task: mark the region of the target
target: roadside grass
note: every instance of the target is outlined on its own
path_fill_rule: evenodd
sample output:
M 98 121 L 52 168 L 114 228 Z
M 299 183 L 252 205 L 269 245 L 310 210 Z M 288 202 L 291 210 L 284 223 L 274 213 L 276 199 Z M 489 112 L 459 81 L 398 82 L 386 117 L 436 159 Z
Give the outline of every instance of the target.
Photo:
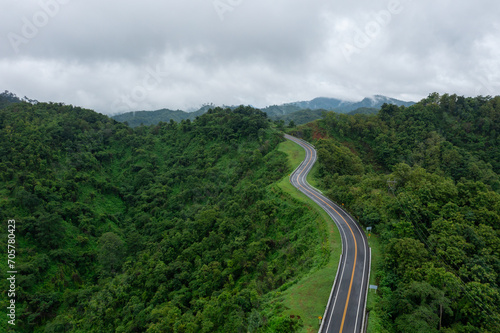
M 312 186 L 316 188 L 318 188 L 319 184 L 318 175 L 319 166 L 318 163 L 315 163 L 313 167 L 307 177 L 307 182 Z
M 302 318 L 304 325 L 302 332 L 317 332 L 319 325 L 318 317 L 323 316 L 335 277 L 342 249 L 341 240 L 338 230 L 334 222 L 325 211 L 292 185 L 289 181 L 289 176 L 285 177 L 277 184 L 281 189 L 292 197 L 302 202 L 311 209 L 314 209 L 318 213 L 317 224 L 320 232 L 327 234 L 327 243 L 324 247 L 329 250 L 330 254 L 328 262 L 324 265 L 312 271 L 282 293 L 280 298 L 283 304 L 289 309 L 285 311 L 285 315 L 298 315 Z M 289 167 L 292 172 L 305 158 L 305 152 L 303 148 L 296 144 L 288 140 L 280 144 L 279 150 L 287 154 L 289 161 Z M 308 176 L 308 181 L 311 185 L 316 186 L 317 182 L 314 177 L 317 171 L 317 164 Z
M 381 299 L 375 290 L 368 289 L 367 308 L 369 312 L 367 331 L 369 333 L 377 333 L 388 332 L 384 329 L 382 320 L 379 315 L 378 311 L 377 304 Z M 368 240 L 369 245 L 371 249 L 371 271 L 369 285 L 377 285 L 377 273 L 379 265 L 380 265 L 381 251 L 378 235 L 372 234 Z
M 289 167 L 290 167 L 292 171 L 304 160 L 305 156 L 305 151 L 302 147 L 295 143 L 289 140 L 286 140 L 286 141 L 279 144 L 278 150 L 283 152 L 287 154 L 288 155 Z

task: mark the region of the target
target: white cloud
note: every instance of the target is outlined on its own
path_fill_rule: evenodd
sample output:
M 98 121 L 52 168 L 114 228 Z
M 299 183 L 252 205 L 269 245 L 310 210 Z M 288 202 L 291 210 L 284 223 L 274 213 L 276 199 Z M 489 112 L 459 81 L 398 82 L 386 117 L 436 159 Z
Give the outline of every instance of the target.
M 259 107 L 321 96 L 356 99 L 375 94 L 383 94 L 398 98 L 417 100 L 434 91 L 474 95 L 478 93 L 493 95 L 500 87 L 499 26 L 495 24 L 500 4 L 492 0 L 473 2 L 386 0 L 349 2 L 345 1 L 255 0 L 221 1 L 231 7 L 221 15 L 214 6 L 214 0 L 129 1 L 63 0 L 17 1 L 7 0 L 2 4 L 5 19 L 0 22 L 0 86 L 15 93 L 44 101 L 58 101 L 90 108 L 105 113 L 130 110 L 168 108 L 192 108 L 207 102 L 219 104 L 251 104 Z M 13 34 L 21 37 L 14 46 L 11 42 Z

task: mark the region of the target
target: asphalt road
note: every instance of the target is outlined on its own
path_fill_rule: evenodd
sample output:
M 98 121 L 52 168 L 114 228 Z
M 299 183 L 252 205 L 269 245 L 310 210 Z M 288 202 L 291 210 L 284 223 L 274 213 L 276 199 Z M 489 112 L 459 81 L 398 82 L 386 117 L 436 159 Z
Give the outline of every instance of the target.
M 339 268 L 323 318 L 320 332 L 341 333 L 361 332 L 364 326 L 365 311 L 370 267 L 370 251 L 365 234 L 354 219 L 338 205 L 334 203 L 308 184 L 306 180 L 307 175 L 312 168 L 317 158 L 317 153 L 313 146 L 304 141 L 285 134 L 286 139 L 294 141 L 305 149 L 306 153 L 305 161 L 294 171 L 290 177 L 292 184 L 325 210 L 337 225 L 342 239 L 342 254 Z

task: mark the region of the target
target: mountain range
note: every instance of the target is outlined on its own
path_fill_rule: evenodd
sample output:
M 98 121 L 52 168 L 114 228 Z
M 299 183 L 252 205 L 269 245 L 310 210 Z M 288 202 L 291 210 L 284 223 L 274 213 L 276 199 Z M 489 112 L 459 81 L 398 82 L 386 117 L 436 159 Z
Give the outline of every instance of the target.
M 320 118 L 323 111 L 334 111 L 340 113 L 375 113 L 381 108 L 383 104 L 394 104 L 398 106 L 410 106 L 416 103 L 396 99 L 380 95 L 376 95 L 371 97 L 367 97 L 362 100 L 357 102 L 349 101 L 333 98 L 321 97 L 315 98 L 309 101 L 301 101 L 268 106 L 262 109 L 272 120 L 282 120 L 286 122 L 293 120 L 297 124 L 311 121 Z M 132 128 L 141 125 L 150 125 L 159 123 L 161 121 L 168 122 L 172 119 L 177 122 L 188 119 L 192 120 L 204 113 L 209 109 L 216 106 L 212 104 L 210 105 L 205 105 L 197 111 L 189 112 L 178 110 L 163 109 L 152 111 L 133 111 L 113 116 L 112 118 L 121 122 L 127 122 Z
M 347 113 L 363 107 L 374 108 L 380 108 L 384 104 L 394 104 L 400 106 L 404 106 L 408 107 L 416 103 L 412 102 L 408 102 L 384 96 L 380 95 L 376 95 L 371 97 L 367 97 L 358 102 L 346 101 L 334 98 L 319 97 L 310 101 L 294 102 L 289 104 L 297 106 L 302 109 L 318 109 L 333 110 L 342 113 Z
M 287 123 L 292 121 L 297 125 L 306 123 L 321 118 L 324 111 L 333 111 L 339 113 L 345 113 L 354 114 L 358 113 L 369 114 L 376 114 L 383 104 L 391 104 L 408 107 L 416 103 L 400 100 L 380 95 L 376 95 L 371 97 L 367 97 L 362 100 L 357 102 L 349 101 L 333 98 L 321 97 L 315 98 L 309 101 L 301 101 L 268 106 L 261 109 L 271 120 L 281 120 Z M 180 122 L 183 120 L 193 120 L 197 117 L 205 113 L 210 109 L 217 106 L 213 104 L 206 104 L 195 111 L 172 110 L 165 108 L 153 111 L 132 111 L 110 117 L 120 122 L 125 122 L 132 127 L 136 127 L 142 125 L 153 125 L 162 122 L 169 122 L 171 119 L 176 122 Z M 5 107 L 10 104 L 25 101 L 35 105 L 38 101 L 27 98 L 29 97 L 19 98 L 14 94 L 8 91 L 0 93 L 0 108 Z M 234 108 L 237 106 L 233 106 L 229 108 Z

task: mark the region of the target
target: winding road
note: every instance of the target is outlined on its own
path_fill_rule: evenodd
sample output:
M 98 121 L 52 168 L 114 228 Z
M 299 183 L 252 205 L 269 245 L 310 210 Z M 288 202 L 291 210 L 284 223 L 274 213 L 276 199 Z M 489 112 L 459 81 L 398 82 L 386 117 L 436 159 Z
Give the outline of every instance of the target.
M 291 174 L 290 179 L 292 184 L 327 212 L 337 225 L 342 239 L 342 253 L 338 269 L 319 332 L 338 333 L 364 332 L 366 299 L 368 286 L 370 267 L 370 250 L 365 234 L 354 219 L 345 211 L 307 183 L 306 178 L 317 158 L 317 153 L 313 146 L 302 140 L 285 134 L 286 139 L 293 141 L 305 149 L 306 157 L 299 167 Z

